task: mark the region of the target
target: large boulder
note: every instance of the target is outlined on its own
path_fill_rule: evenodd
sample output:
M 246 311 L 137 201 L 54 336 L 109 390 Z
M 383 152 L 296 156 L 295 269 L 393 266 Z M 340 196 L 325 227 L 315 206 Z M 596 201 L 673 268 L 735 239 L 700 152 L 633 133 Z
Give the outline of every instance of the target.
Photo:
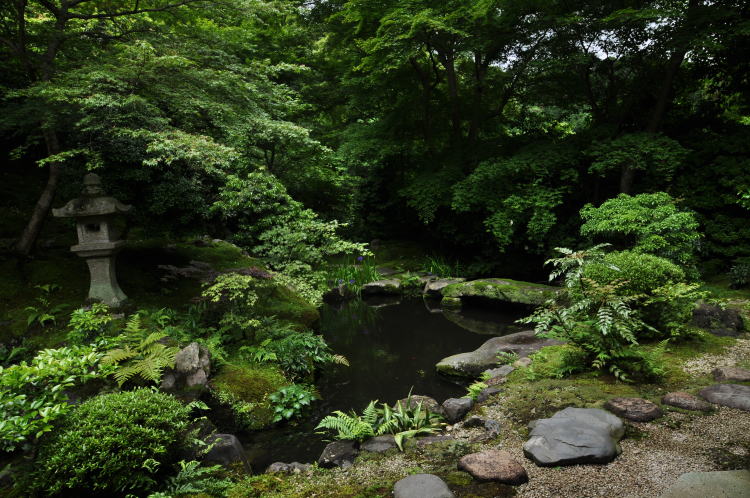
M 540 305 L 557 293 L 559 289 L 551 286 L 507 279 L 493 278 L 487 278 L 448 285 L 442 289 L 442 296 L 448 299 L 450 304 L 454 306 L 455 302 L 450 299 L 472 299 L 502 303 L 508 303 L 528 305 Z
M 361 290 L 361 294 L 363 297 L 378 296 L 384 296 L 401 295 L 401 282 L 397 279 L 388 279 L 386 280 L 381 280 L 368 283 L 364 285 Z
M 736 470 L 732 471 L 690 472 L 681 475 L 675 483 L 667 489 L 661 498 L 700 498 L 711 497 L 734 498 L 745 498 L 750 496 L 750 470 Z
M 540 466 L 553 466 L 589 463 L 609 463 L 621 452 L 618 442 L 625 432 L 623 421 L 613 414 L 601 409 L 570 407 L 556 413 L 550 418 L 532 421 L 528 426 L 531 430 L 529 439 L 523 446 L 524 454 Z
M 702 328 L 717 336 L 737 336 L 742 333 L 745 329 L 741 315 L 736 309 L 728 308 L 723 308 L 719 306 L 706 303 L 701 303 L 693 310 L 693 324 L 698 327 Z
M 477 349 L 471 352 L 457 354 L 444 358 L 437 363 L 436 367 L 438 371 L 444 374 L 468 377 L 476 377 L 484 371 L 497 366 L 497 354 L 501 352 L 514 352 L 520 357 L 525 357 L 543 347 L 562 344 L 562 342 L 552 339 L 539 338 L 532 329 L 500 337 L 495 337 L 488 340 Z
M 746 411 L 750 411 L 750 386 L 734 384 L 717 384 L 705 388 L 700 391 L 699 395 L 711 403 L 738 409 Z
M 325 468 L 341 467 L 346 468 L 351 466 L 358 453 L 357 445 L 354 441 L 342 440 L 329 443 L 323 451 L 318 460 L 319 466 Z
M 442 296 L 442 290 L 449 285 L 463 282 L 467 279 L 463 278 L 442 278 L 426 282 L 423 291 L 424 295 L 435 298 Z
M 459 461 L 458 468 L 467 472 L 477 479 L 483 481 L 497 481 L 505 484 L 516 485 L 522 484 L 528 481 L 528 477 L 524 467 L 513 458 L 508 452 L 492 449 L 463 456 Z
M 174 367 L 165 370 L 162 379 L 161 388 L 166 391 L 200 391 L 206 387 L 210 373 L 210 353 L 206 347 L 195 342 L 192 342 L 176 354 Z
M 446 483 L 437 476 L 430 474 L 414 474 L 397 481 L 394 486 L 393 493 L 394 498 L 454 498 L 454 494 L 450 490 Z
M 245 454 L 243 446 L 237 437 L 231 434 L 212 434 L 206 438 L 206 442 L 210 448 L 201 459 L 206 463 L 211 464 L 217 464 L 226 466 L 230 466 L 236 464 L 240 464 L 247 473 L 251 473 L 252 471 L 250 464 Z

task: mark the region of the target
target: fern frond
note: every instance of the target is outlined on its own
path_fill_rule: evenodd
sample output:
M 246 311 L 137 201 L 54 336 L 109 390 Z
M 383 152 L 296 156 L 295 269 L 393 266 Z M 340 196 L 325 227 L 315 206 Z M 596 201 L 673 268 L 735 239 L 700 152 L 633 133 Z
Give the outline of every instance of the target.
M 350 364 L 348 360 L 345 356 L 337 354 L 333 354 L 331 358 L 332 358 L 332 362 L 336 364 L 340 364 L 346 366 L 350 366 Z

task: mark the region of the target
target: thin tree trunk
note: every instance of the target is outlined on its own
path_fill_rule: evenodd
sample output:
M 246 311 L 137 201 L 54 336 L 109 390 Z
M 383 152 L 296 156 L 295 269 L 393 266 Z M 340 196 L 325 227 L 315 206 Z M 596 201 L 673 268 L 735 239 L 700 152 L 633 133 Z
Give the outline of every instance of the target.
M 33 248 L 41 230 L 43 223 L 49 212 L 57 187 L 61 173 L 61 167 L 59 163 L 54 162 L 49 164 L 48 180 L 34 208 L 30 219 L 23 231 L 16 246 L 16 251 L 23 255 L 28 255 Z M 55 130 L 43 130 L 44 137 L 49 155 L 53 155 L 60 152 L 59 141 Z

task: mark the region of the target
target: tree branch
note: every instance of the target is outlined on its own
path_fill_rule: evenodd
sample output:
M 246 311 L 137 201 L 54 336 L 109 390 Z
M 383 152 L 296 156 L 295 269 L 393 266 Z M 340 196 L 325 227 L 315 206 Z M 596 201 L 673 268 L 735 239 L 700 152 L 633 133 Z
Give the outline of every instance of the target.
M 133 10 L 98 14 L 89 14 L 69 13 L 68 16 L 70 18 L 87 20 L 98 19 L 111 19 L 125 16 L 143 14 L 141 13 L 163 12 L 171 10 L 181 6 L 197 3 L 205 2 L 207 0 L 183 0 L 183 1 L 156 8 L 138 8 L 138 2 L 136 2 L 136 6 Z

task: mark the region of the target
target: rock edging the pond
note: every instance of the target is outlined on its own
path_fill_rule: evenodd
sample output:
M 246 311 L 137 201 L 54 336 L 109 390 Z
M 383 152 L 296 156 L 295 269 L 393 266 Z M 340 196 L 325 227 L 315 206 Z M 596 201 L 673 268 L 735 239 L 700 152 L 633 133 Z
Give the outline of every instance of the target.
M 559 289 L 556 287 L 528 282 L 497 278 L 481 279 L 451 284 L 442 289 L 443 303 L 446 307 L 456 308 L 461 306 L 463 300 L 470 298 L 499 302 L 528 305 L 541 305 L 547 300 L 555 296 Z
M 564 344 L 559 340 L 539 338 L 532 329 L 504 336 L 491 338 L 474 351 L 450 356 L 439 361 L 436 366 L 437 370 L 443 374 L 466 377 L 476 377 L 484 371 L 496 367 L 498 361 L 497 354 L 501 352 L 512 352 L 523 358 L 543 347 Z

